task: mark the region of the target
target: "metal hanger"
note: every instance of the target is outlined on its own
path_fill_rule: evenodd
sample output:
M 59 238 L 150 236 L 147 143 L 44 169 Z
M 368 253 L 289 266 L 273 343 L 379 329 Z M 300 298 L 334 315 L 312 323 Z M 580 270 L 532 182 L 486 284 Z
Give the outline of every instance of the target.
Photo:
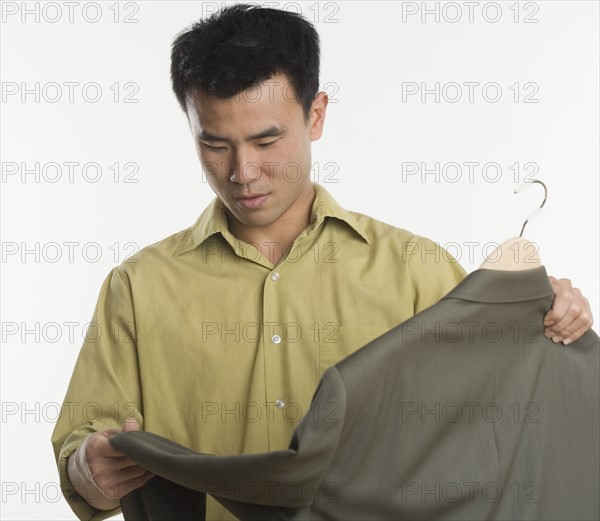
M 540 212 L 546 202 L 547 198 L 548 192 L 546 185 L 541 181 L 536 179 L 531 181 L 527 181 L 520 187 L 514 190 L 515 195 L 516 194 L 524 189 L 534 183 L 538 183 L 542 185 L 544 189 L 544 199 L 540 206 L 533 212 L 528 216 L 524 223 L 520 233 L 519 237 L 522 237 L 523 232 L 527 223 L 536 215 Z

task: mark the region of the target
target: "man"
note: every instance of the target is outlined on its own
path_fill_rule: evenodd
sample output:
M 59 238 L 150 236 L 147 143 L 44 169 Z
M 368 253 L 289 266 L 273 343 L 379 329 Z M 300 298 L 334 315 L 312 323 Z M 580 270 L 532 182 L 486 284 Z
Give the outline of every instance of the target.
M 299 419 L 306 411 L 323 370 L 370 341 L 439 300 L 467 275 L 455 259 L 432 241 L 340 207 L 324 188 L 310 181 L 311 143 L 322 136 L 328 97 L 319 90 L 319 38 L 313 26 L 295 13 L 238 4 L 198 23 L 175 39 L 172 56 L 173 90 L 187 116 L 201 162 L 216 197 L 193 226 L 141 250 L 132 260 L 113 269 L 102 285 L 93 320 L 97 328 L 81 349 L 65 399 L 75 413 L 61 416 L 51 437 L 66 499 L 80 519 L 102 520 L 119 512 L 119 499 L 154 476 L 111 447 L 108 438 L 120 430 L 143 429 L 163 435 L 198 452 L 222 454 L 255 453 L 285 448 Z M 568 344 L 592 326 L 589 303 L 567 279 L 550 278 L 557 298 L 546 316 L 546 336 Z M 210 500 L 206 519 L 234 519 L 220 505 Z

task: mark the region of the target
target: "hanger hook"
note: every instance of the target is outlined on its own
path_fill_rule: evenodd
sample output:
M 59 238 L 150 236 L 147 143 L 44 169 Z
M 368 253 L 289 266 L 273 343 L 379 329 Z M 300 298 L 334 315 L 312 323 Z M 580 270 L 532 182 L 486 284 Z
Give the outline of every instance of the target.
M 548 192 L 546 185 L 540 180 L 535 179 L 531 181 L 526 181 L 523 185 L 513 191 L 515 194 L 521 191 L 527 187 L 534 183 L 538 183 L 542 185 L 544 189 L 544 199 L 540 206 L 533 212 L 528 216 L 524 223 L 520 233 L 519 237 L 522 237 L 523 232 L 527 223 L 536 215 L 540 212 L 546 202 L 547 198 Z

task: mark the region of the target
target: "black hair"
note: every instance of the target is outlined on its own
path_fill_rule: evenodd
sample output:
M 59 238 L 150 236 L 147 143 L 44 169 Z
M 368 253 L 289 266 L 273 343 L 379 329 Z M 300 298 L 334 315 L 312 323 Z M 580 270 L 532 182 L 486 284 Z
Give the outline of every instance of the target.
M 243 91 L 256 86 L 277 73 L 284 73 L 292 84 L 294 91 L 294 98 L 303 108 L 305 120 L 309 119 L 310 109 L 319 87 L 320 46 L 318 33 L 312 24 L 298 13 L 241 3 L 223 8 L 206 19 L 196 22 L 176 36 L 173 42 L 171 57 L 171 72 L 172 88 L 183 111 L 187 113 L 186 98 L 189 93 L 198 88 L 204 93 L 228 99 Z

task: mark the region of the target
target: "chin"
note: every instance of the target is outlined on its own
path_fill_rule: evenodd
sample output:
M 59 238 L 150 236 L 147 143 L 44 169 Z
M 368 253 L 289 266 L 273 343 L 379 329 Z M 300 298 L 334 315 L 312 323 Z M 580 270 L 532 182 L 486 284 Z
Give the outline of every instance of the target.
M 239 210 L 233 214 L 237 221 L 246 226 L 253 226 L 251 227 L 259 226 L 263 226 L 271 223 L 273 221 L 266 215 L 258 215 L 257 211 L 245 213 L 240 213 Z
M 262 227 L 267 226 L 273 223 L 275 221 L 265 216 L 264 218 L 260 218 L 246 219 L 242 221 L 246 226 L 255 227 Z

